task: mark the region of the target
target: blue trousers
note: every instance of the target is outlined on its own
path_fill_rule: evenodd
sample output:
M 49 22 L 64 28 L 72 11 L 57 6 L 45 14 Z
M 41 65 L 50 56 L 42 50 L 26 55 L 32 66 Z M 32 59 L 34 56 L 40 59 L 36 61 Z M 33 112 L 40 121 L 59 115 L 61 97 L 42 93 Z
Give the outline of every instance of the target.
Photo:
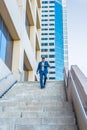
M 40 75 L 40 87 L 43 88 L 45 87 L 47 78 L 47 74 L 43 72 L 41 72 Z

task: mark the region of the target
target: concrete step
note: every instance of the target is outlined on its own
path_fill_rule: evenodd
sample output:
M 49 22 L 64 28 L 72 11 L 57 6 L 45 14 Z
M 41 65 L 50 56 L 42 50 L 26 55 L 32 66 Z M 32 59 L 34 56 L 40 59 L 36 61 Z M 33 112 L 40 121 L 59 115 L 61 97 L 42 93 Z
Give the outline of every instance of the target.
M 27 102 L 36 102 L 36 103 L 40 102 L 41 104 L 43 101 L 44 103 L 48 103 L 48 102 L 51 103 L 52 102 L 53 103 L 53 102 L 58 102 L 58 101 L 61 101 L 61 102 L 64 101 L 65 99 L 62 98 L 54 97 L 53 98 L 51 97 L 51 98 L 44 97 L 43 99 L 42 98 L 36 98 L 36 99 L 35 98 L 27 98 L 27 97 L 26 98 L 25 97 L 12 98 L 11 101 L 14 101 L 15 103 L 17 100 L 19 102 L 23 101 L 24 102 L 24 101 L 27 101 Z M 10 100 L 10 99 L 9 100 Z
M 16 106 L 12 107 L 13 106 L 9 106 L 7 107 L 0 107 L 1 112 L 4 111 L 10 111 L 8 112 L 13 111 L 22 111 L 35 112 L 44 112 L 48 111 L 46 112 L 55 111 L 63 111 L 67 112 L 68 111 L 72 111 L 72 109 L 70 108 L 65 108 L 53 107 L 49 108 L 51 107 L 26 107 L 20 106 L 22 107 L 17 106 L 19 107 Z
M 22 113 L 20 112 L 16 112 L 18 111 L 14 112 L 8 111 L 10 112 L 6 111 L 3 111 L 5 112 L 0 112 L 0 119 L 9 118 L 21 118 Z
M 8 105 L 1 105 L 0 107 L 0 111 L 12 110 L 16 111 L 14 110 L 18 111 L 16 110 L 20 111 L 18 110 L 23 111 L 31 111 L 29 110 L 34 111 L 38 111 L 36 112 L 41 111 L 57 111 L 64 110 L 69 111 L 73 111 L 72 107 L 69 105 L 58 105 L 60 104 L 54 105 L 51 104 L 47 105 L 49 104 L 45 105 L 47 104 L 39 105 L 41 104 L 37 105 L 36 104 L 36 103 L 32 105 L 28 104 L 30 105 L 23 104 L 25 105 L 21 104 L 14 105 L 16 104 Z
M 11 102 L 17 102 L 17 105 L 19 103 L 20 104 L 22 101 L 25 102 L 25 104 L 31 104 L 32 103 L 32 104 L 38 104 L 38 103 L 45 104 L 46 103 L 46 104 L 55 104 L 59 102 L 64 102 L 64 101 L 61 101 L 61 100 L 59 101 L 58 100 L 53 100 L 51 101 L 51 100 L 45 100 L 44 102 L 43 100 L 35 100 L 34 98 L 33 100 L 26 100 L 26 101 L 24 99 L 22 100 L 22 99 L 18 100 L 17 99 L 11 99 L 11 100 L 2 100 L 7 102 L 9 101 L 10 102 L 11 101 Z M 4 106 L 4 105 L 1 105 Z M 65 102 L 66 102 L 66 101 Z M 15 104 L 15 103 L 14 103 Z M 24 104 L 24 103 L 23 104 Z M 6 105 L 5 106 L 6 106 Z M 7 106 L 8 106 L 8 105 Z
M 48 111 L 50 112 L 46 111 L 42 112 L 37 112 L 23 111 L 4 111 L 0 112 L 0 117 L 3 118 L 47 118 L 50 117 L 48 118 L 60 117 L 64 117 L 65 118 L 70 117 L 74 118 L 74 113 L 72 112 L 67 112 L 69 111 L 66 112 L 62 110 L 63 111 Z
M 9 127 L 10 126 L 6 124 L 2 125 L 1 123 L 0 128 L 0 130 L 10 130 Z M 14 129 L 13 128 L 13 130 L 14 130 Z
M 33 125 L 75 125 L 75 119 L 71 117 L 66 117 L 68 118 L 62 117 L 54 117 L 56 118 L 50 117 L 52 118 L 46 117 L 48 118 L 44 117 L 46 118 L 0 118 L 0 125 L 2 122 L 2 125 L 6 123 L 8 124 L 10 122 L 15 122 L 17 124 L 26 125 L 30 125 L 28 124 Z
M 8 101 L 5 100 L 1 101 L 0 102 L 0 106 L 4 107 L 2 106 L 6 107 L 4 106 L 22 106 L 35 107 L 60 107 L 58 108 L 62 107 L 67 108 L 72 108 L 72 104 L 68 102 L 63 102 L 59 101 L 50 103 L 51 102 L 40 102 L 42 103 L 38 102 L 32 102 L 22 101 L 20 102 L 16 101 L 18 102 L 14 101 L 10 101 L 6 100 Z
M 69 126 L 63 125 L 26 125 L 28 126 L 24 125 L 16 125 L 15 130 L 77 130 L 77 127 L 74 125 L 67 125 Z
M 20 95 L 20 93 L 23 95 L 36 96 L 46 96 L 44 95 L 49 96 L 54 96 L 55 94 L 55 96 L 59 95 L 63 96 L 64 95 L 65 97 L 65 91 L 62 91 L 55 89 L 50 90 L 46 88 L 44 89 L 40 89 L 35 92 L 34 90 L 26 90 L 22 89 L 17 91 L 18 92 L 14 92 L 14 91 L 9 93 L 4 96 L 5 97 L 9 97 L 13 96 L 11 97 L 18 95 Z
M 22 111 L 21 115 L 23 118 L 26 117 L 38 118 L 39 116 L 39 118 L 48 117 L 50 118 L 55 117 L 68 117 L 66 116 L 70 117 L 69 116 L 73 118 L 74 118 L 74 113 L 70 111 L 66 112 L 68 111 L 60 110 L 62 111 L 52 111 L 38 112 L 31 112 L 27 111 L 26 113 L 26 111 Z
M 15 87 L 14 85 L 15 89 L 19 88 L 23 87 L 22 88 L 26 87 L 24 88 L 36 89 L 40 88 L 40 83 L 38 82 L 20 82 L 16 84 L 15 83 Z M 58 82 L 54 81 L 51 81 L 53 82 L 47 82 L 46 87 L 47 85 L 47 89 L 48 88 L 58 87 L 59 88 L 64 86 L 64 82 L 60 81 L 62 82 L 56 81 Z
M 21 101 L 25 101 L 30 102 L 31 101 L 32 103 L 33 100 L 38 101 L 44 101 L 42 102 L 51 101 L 49 100 L 54 101 L 62 101 L 60 102 L 65 101 L 66 101 L 66 96 L 65 96 L 62 94 L 50 96 L 48 95 L 43 95 L 45 96 L 40 95 L 36 96 L 38 95 L 34 96 L 36 95 L 31 95 L 30 97 L 29 93 L 27 96 L 27 94 L 23 95 L 25 94 L 21 94 L 19 95 L 18 93 L 18 95 L 6 97 L 2 98 L 4 99 L 3 102 L 4 100 L 8 101 L 6 100 L 11 101 L 17 101 L 17 100 L 21 102 Z M 61 95 L 62 95 L 62 96 L 61 97 Z
M 36 81 L 37 82 L 20 82 L 16 84 L 17 87 L 20 86 L 18 87 L 22 86 L 26 87 L 30 87 L 33 88 L 31 87 L 35 88 L 39 88 L 40 84 L 40 83 Z M 48 88 L 52 87 L 56 87 L 57 85 L 57 87 L 64 86 L 64 81 L 47 81 L 46 87 L 47 85 Z
M 4 112 L 7 111 L 12 112 L 10 111 L 15 112 L 15 111 L 22 112 L 20 111 L 24 112 L 22 111 L 33 112 L 44 112 L 48 111 L 46 112 L 57 111 L 55 112 L 59 111 L 62 115 L 62 111 L 64 114 L 64 112 L 68 112 L 66 113 L 74 111 L 72 109 L 72 105 L 70 103 L 66 102 L 59 102 L 61 101 L 53 102 L 20 102 L 16 101 L 18 102 L 10 101 L 12 102 L 6 101 L 2 102 L 4 101 L 0 102 L 0 112 Z
M 28 97 L 28 99 L 35 99 L 33 98 L 37 99 L 40 98 L 38 99 L 44 98 L 48 98 L 46 99 L 50 98 L 51 99 L 52 97 L 52 100 L 54 96 L 55 97 L 60 100 L 61 99 L 62 100 L 66 100 L 66 98 L 65 91 L 63 87 L 60 87 L 59 90 L 57 86 L 57 88 L 53 87 L 55 88 L 49 88 L 41 89 L 39 88 L 36 90 L 35 91 L 33 86 L 31 90 L 29 86 L 25 88 L 25 86 L 23 87 L 22 85 L 20 88 L 18 87 L 15 88 L 14 86 L 6 95 L 4 95 L 3 99 L 5 100 L 16 99 L 17 98 L 18 99 L 23 98 L 21 99 L 25 98 L 24 99 Z
M 14 86 L 9 92 L 11 92 L 8 94 L 18 92 L 19 91 L 20 92 L 24 90 L 26 91 L 27 90 L 34 90 L 32 91 L 36 90 L 40 90 L 39 83 L 31 83 L 33 84 L 29 83 L 18 83 L 15 85 Z M 63 90 L 64 89 L 64 85 L 62 84 L 58 85 L 60 84 L 55 85 L 55 83 L 48 83 L 46 89 L 51 90 L 51 89 Z M 59 88 L 60 89 L 58 89 L 58 88 Z M 44 88 L 44 90 L 45 90 L 45 89 Z M 14 90 L 15 90 L 15 91 L 14 92 Z M 16 92 L 16 90 L 17 90 L 17 91 Z
M 0 130 L 54 130 L 77 130 L 75 123 L 75 118 L 71 103 L 66 102 L 66 96 L 64 86 L 64 82 L 59 81 L 61 82 L 56 81 L 58 82 L 47 82 L 46 88 L 44 89 L 40 89 L 39 84 L 39 82 L 26 82 L 18 83 L 7 93 L 6 94 L 1 100 L 0 98 Z
M 58 87 L 55 88 L 54 86 L 53 88 L 48 88 L 46 87 L 47 88 L 41 89 L 39 88 L 36 90 L 32 86 L 32 89 L 30 89 L 29 87 L 23 87 L 21 86 L 20 88 L 18 87 L 15 89 L 15 87 L 12 88 L 12 89 L 10 89 L 10 91 L 6 95 L 9 95 L 9 94 L 12 95 L 12 94 L 18 94 L 19 93 L 20 94 L 20 93 L 24 93 L 24 92 L 28 94 L 35 93 L 35 94 L 42 94 L 43 95 L 43 94 L 49 94 L 50 95 L 50 94 L 54 94 L 55 93 L 55 94 L 58 94 L 58 93 L 65 93 L 65 91 L 63 87 L 59 88 Z M 15 90 L 15 91 L 14 91 Z
M 67 125 L 69 126 L 63 125 L 28 125 L 14 124 L 10 123 L 8 124 L 0 125 L 0 130 L 77 130 L 77 127 L 74 125 Z
M 61 125 L 65 125 L 63 124 L 68 125 L 74 125 L 75 123 L 75 119 L 71 117 L 67 118 L 61 118 L 63 117 L 59 118 L 61 117 L 57 118 L 59 117 L 55 118 L 24 118 L 26 119 L 22 118 L 24 119 L 20 118 L 18 120 L 18 117 L 16 121 L 18 125 L 19 124 L 24 124 L 22 125 L 27 124 L 27 125 L 30 124 L 36 124 L 41 125 L 39 124 L 46 125 L 55 125 L 56 124 Z
M 13 93 L 8 93 L 8 95 L 6 94 L 3 98 L 3 100 L 7 100 L 19 98 L 24 98 L 33 99 L 31 98 L 35 99 L 38 98 L 36 99 L 40 98 L 38 99 L 45 98 L 50 98 L 51 99 L 52 97 L 52 100 L 54 96 L 55 97 L 60 100 L 60 99 L 65 100 L 66 100 L 66 96 L 64 91 L 62 92 L 58 90 L 58 91 L 54 89 L 53 91 L 51 90 L 52 91 L 48 90 L 44 89 L 46 90 L 39 90 L 35 92 L 34 90 L 30 91 L 25 90 L 21 91 L 22 90 L 15 92 L 15 89 Z

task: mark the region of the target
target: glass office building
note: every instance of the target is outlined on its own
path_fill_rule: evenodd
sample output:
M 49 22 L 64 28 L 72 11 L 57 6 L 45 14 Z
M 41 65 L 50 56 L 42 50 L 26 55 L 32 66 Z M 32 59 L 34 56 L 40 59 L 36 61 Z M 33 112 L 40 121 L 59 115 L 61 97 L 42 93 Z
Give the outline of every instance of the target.
M 67 30 L 67 11 L 66 0 L 62 0 L 62 5 L 63 9 L 62 7 L 63 11 L 63 37 L 64 51 L 64 65 L 67 69 L 68 67 L 68 40 L 67 35 L 68 37 Z
M 56 67 L 56 80 L 60 80 L 63 79 L 63 75 L 64 61 L 64 54 L 63 39 L 63 18 L 62 5 L 62 1 L 56 0 L 55 1 L 55 59 L 56 65 L 55 63 Z
M 65 61 L 65 57 L 64 59 L 65 52 L 63 51 L 67 49 L 65 49 L 64 40 L 65 42 L 64 38 L 66 31 L 62 29 L 66 28 L 65 27 L 64 22 L 65 24 L 64 19 L 65 17 L 63 13 L 64 9 L 63 11 L 63 5 L 62 0 L 42 0 L 42 16 L 41 20 L 42 18 L 41 29 L 41 55 L 44 55 L 48 61 L 51 67 L 51 69 L 49 69 L 49 80 L 63 80 L 63 71 L 65 63 L 64 63 Z M 66 62 L 68 62 L 68 57 L 67 60 Z

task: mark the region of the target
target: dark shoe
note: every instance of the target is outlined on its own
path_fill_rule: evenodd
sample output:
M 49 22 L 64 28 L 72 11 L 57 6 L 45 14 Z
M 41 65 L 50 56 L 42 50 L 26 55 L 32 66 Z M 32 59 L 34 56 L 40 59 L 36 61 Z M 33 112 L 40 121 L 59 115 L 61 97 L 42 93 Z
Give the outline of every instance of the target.
M 44 89 L 46 87 L 42 86 L 41 89 Z
M 46 86 L 46 84 L 44 84 L 44 89 Z

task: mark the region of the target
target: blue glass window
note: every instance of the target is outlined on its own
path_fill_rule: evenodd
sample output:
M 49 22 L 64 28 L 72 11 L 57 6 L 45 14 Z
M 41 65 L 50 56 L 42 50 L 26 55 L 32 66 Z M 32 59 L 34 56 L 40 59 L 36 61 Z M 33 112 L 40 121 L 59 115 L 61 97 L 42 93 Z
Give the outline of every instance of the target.
M 50 1 L 49 3 L 54 3 L 54 1 Z
M 55 80 L 55 77 L 49 77 L 50 80 Z
M 49 55 L 49 58 L 55 58 L 55 55 Z
M 44 31 L 49 29 L 48 28 L 43 28 L 40 30 Z
M 48 10 L 42 10 L 42 12 L 48 12 Z
M 48 35 L 48 33 L 41 33 L 41 35 Z
M 49 12 L 54 12 L 54 10 L 49 10 Z
M 13 44 L 12 39 L 7 29 L 5 24 L 4 23 L 3 19 L 0 17 L 0 57 L 9 68 L 10 69 L 12 69 L 12 60 L 13 48 Z
M 56 21 L 53 19 L 49 19 L 49 21 Z
M 49 50 L 47 49 L 41 49 L 41 52 L 47 52 Z
M 55 68 L 55 66 L 51 66 L 51 68 Z
M 41 38 L 41 40 L 48 40 L 48 38 Z
M 0 56 L 5 63 L 5 61 L 6 49 L 7 40 L 3 32 L 2 35 L 2 41 L 1 42 L 5 44 L 1 44 L 0 52 Z
M 45 56 L 43 57 L 48 58 L 48 55 L 41 55 L 41 57 Z
M 42 17 L 48 17 L 48 15 L 42 15 Z
M 54 24 L 49 24 L 50 26 L 54 26 Z
M 54 6 L 49 6 L 49 8 L 54 8 Z
M 49 72 L 49 74 L 55 74 L 55 72 Z
M 55 61 L 49 61 L 49 63 L 55 63 Z
M 49 43 L 50 46 L 54 46 L 54 43 Z
M 54 40 L 54 38 L 49 38 L 49 40 Z
M 48 21 L 48 19 L 43 19 L 40 21 Z
M 48 26 L 48 24 L 40 24 L 43 26 Z
M 49 30 L 54 30 L 54 28 L 49 28 Z
M 47 4 L 49 2 L 47 1 L 42 1 L 42 4 Z
M 48 16 L 53 17 L 56 16 L 52 14 Z
M 50 49 L 49 48 L 50 52 L 55 52 L 55 49 Z
M 48 8 L 48 6 L 42 6 L 42 8 Z
M 56 35 L 53 33 L 49 33 L 49 35 Z
M 48 46 L 48 43 L 41 43 L 41 46 Z

